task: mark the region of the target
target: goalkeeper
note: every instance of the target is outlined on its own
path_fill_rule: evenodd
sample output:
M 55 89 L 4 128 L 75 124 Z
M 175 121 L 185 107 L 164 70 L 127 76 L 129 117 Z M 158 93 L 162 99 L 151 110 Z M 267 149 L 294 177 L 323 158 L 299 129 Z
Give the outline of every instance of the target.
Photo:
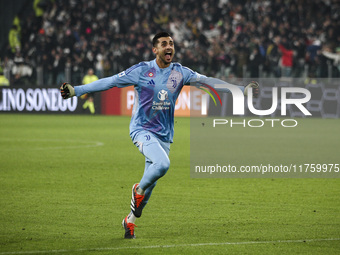
M 142 211 L 149 199 L 158 179 L 165 175 L 169 168 L 170 164 L 169 155 L 170 145 L 173 141 L 174 127 L 174 113 L 176 100 L 184 85 L 189 85 L 198 87 L 205 86 L 210 86 L 221 92 L 231 92 L 227 89 L 220 85 L 235 86 L 218 79 L 207 77 L 177 63 L 172 62 L 175 53 L 174 42 L 169 33 L 165 32 L 160 32 L 153 37 L 152 44 L 152 50 L 156 57 L 154 60 L 137 64 L 122 72 L 113 76 L 101 79 L 88 84 L 74 87 L 65 82 L 60 88 L 62 97 L 65 99 L 75 96 L 79 97 L 84 94 L 107 90 L 113 87 L 119 87 L 134 86 L 135 94 L 135 98 L 130 125 L 130 135 L 134 144 L 145 157 L 145 165 L 144 174 L 139 183 L 134 184 L 132 188 L 131 209 L 129 213 L 123 220 L 122 224 L 125 230 L 125 238 L 130 239 L 135 237 L 134 231 L 136 218 L 138 218 L 142 215 Z M 246 95 L 251 88 L 253 88 L 252 92 L 254 96 L 258 96 L 258 85 L 255 81 L 245 87 L 238 86 Z

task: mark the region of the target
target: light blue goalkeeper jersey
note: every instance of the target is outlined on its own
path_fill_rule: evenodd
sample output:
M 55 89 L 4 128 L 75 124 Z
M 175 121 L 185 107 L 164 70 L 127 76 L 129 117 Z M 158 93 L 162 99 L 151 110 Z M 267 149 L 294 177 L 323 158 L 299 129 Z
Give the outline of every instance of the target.
M 185 84 L 193 84 L 199 87 L 203 82 L 213 87 L 215 82 L 224 83 L 226 82 L 213 78 L 209 78 L 177 63 L 171 63 L 169 67 L 162 69 L 157 65 L 156 60 L 141 62 L 120 73 L 110 77 L 101 79 L 85 85 L 79 86 L 75 86 L 75 93 L 77 97 L 87 93 L 102 91 L 115 87 L 119 87 L 134 86 L 135 94 L 134 104 L 132 114 L 130 125 L 130 135 L 132 139 L 139 131 L 146 130 L 152 133 L 161 140 L 165 142 L 172 142 L 174 133 L 174 113 L 176 100 L 182 89 Z M 223 92 L 230 92 L 226 88 Z

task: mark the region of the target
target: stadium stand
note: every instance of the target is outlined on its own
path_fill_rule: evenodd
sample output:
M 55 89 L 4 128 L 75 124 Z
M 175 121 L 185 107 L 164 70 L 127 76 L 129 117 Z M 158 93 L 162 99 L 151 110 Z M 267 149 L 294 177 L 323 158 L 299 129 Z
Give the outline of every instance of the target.
M 79 85 L 83 76 L 89 68 L 93 68 L 99 78 L 117 73 L 140 61 L 153 59 L 150 37 L 161 30 L 169 31 L 173 35 L 177 52 L 176 59 L 184 65 L 210 76 L 223 77 L 279 77 L 283 76 L 296 77 L 340 77 L 339 59 L 340 35 L 339 23 L 340 3 L 336 0 L 277 0 L 273 1 L 227 0 L 144 0 L 115 1 L 99 0 L 73 0 L 69 1 L 55 0 L 33 0 L 31 8 L 17 14 L 21 24 L 14 25 L 9 35 L 10 39 L 2 52 L 1 64 L 5 74 L 14 85 L 22 82 L 13 72 L 19 65 L 25 68 L 24 84 L 55 86 L 66 80 Z

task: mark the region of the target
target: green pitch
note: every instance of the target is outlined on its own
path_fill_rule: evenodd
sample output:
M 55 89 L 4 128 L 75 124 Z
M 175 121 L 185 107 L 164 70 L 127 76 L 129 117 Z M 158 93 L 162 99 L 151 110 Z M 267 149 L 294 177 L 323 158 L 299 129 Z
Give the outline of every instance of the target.
M 132 184 L 139 181 L 143 172 L 144 158 L 131 142 L 128 129 L 129 117 L 95 116 L 26 115 L 13 115 L 1 114 L 0 119 L 0 254 L 153 254 L 340 254 L 340 179 L 229 179 L 225 178 L 203 179 L 190 179 L 190 126 L 188 118 L 176 118 L 175 139 L 170 151 L 171 167 L 167 174 L 159 181 L 149 202 L 137 224 L 135 240 L 124 240 L 121 222 L 129 211 Z M 316 137 L 325 131 L 324 138 L 339 142 L 339 120 L 304 120 Z M 333 155 L 335 149 L 339 155 L 339 147 L 323 145 L 316 139 L 313 145 L 313 136 L 298 132 L 295 141 L 306 141 L 306 151 L 310 150 L 310 146 L 319 146 L 320 152 L 326 156 L 328 151 Z M 231 150 L 229 156 L 239 162 L 241 152 Z M 256 150 L 257 143 L 249 143 L 250 149 Z M 329 123 L 326 131 L 320 123 Z M 274 146 L 264 140 L 262 146 Z

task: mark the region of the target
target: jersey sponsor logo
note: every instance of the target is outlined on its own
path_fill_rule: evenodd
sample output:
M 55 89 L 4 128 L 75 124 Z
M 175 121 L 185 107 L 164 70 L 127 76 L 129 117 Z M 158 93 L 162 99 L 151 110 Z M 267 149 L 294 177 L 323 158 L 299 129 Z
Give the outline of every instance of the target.
M 153 101 L 152 109 L 158 111 L 160 111 L 169 110 L 171 105 L 170 101 L 168 99 L 168 91 L 167 91 L 163 89 L 158 92 L 157 97 L 160 100 L 158 101 Z
M 158 99 L 161 101 L 166 101 L 164 100 L 168 99 L 168 92 L 164 90 L 162 90 L 158 92 Z

